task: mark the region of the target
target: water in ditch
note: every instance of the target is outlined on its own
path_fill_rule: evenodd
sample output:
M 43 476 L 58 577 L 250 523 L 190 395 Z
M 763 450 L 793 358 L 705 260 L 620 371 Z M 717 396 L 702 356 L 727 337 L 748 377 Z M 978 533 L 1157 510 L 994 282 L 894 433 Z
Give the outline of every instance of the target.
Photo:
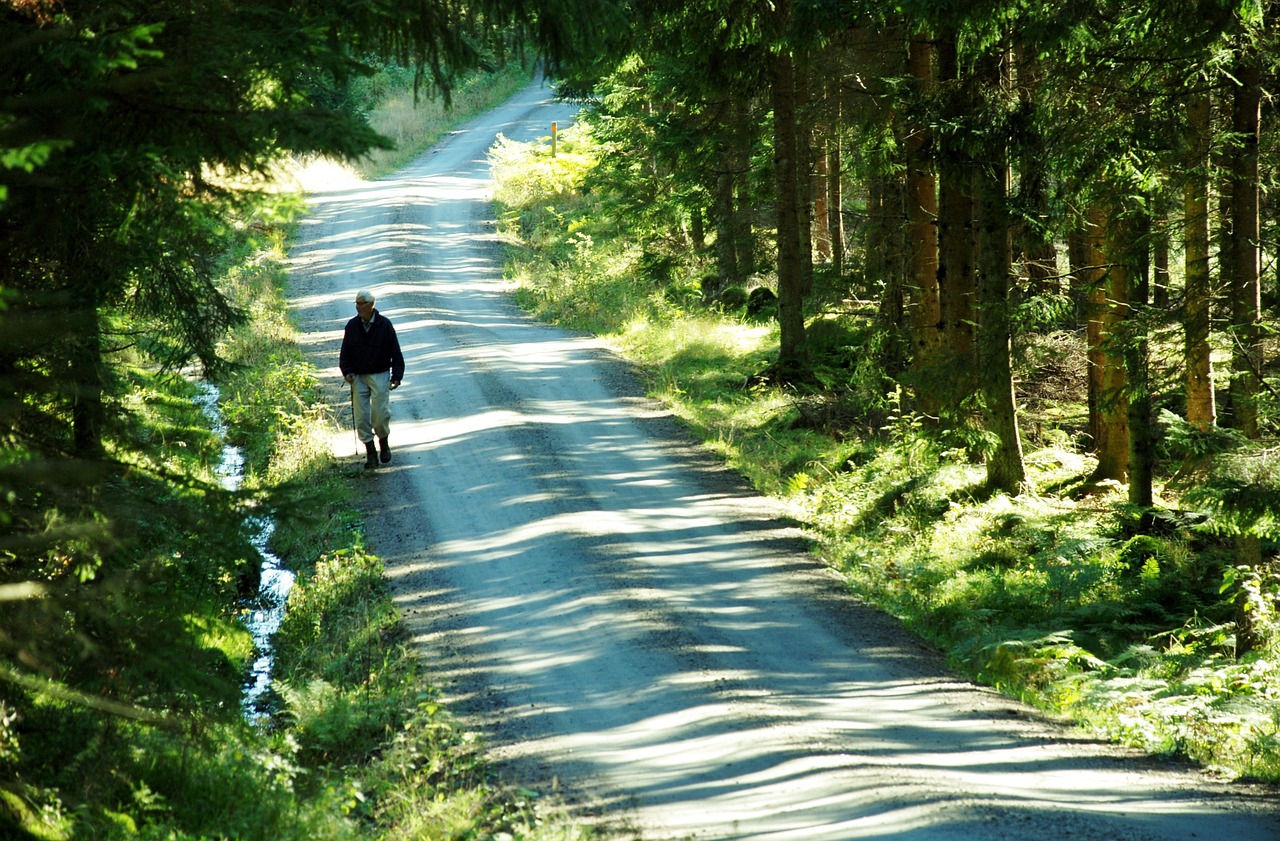
M 272 635 L 278 630 L 284 616 L 286 600 L 296 578 L 268 548 L 275 525 L 271 518 L 250 515 L 246 521 L 251 529 L 251 539 L 260 559 L 260 582 L 258 595 L 241 605 L 243 621 L 252 636 L 257 656 L 249 669 L 243 689 L 241 705 L 245 716 L 252 721 L 258 721 L 266 716 L 261 707 L 271 686 L 273 662 Z M 242 451 L 238 447 L 225 443 L 217 471 L 224 488 L 234 491 L 239 489 L 243 480 L 244 460 Z M 225 442 L 227 430 L 218 403 L 220 395 L 216 385 L 202 382 L 198 402 L 209 421 L 214 432 Z

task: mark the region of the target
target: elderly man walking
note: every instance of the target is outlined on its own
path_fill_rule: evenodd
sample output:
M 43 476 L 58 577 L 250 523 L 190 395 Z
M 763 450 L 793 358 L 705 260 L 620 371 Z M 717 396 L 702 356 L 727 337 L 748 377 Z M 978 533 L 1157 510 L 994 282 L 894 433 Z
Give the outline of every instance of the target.
M 367 459 L 363 467 L 370 469 L 392 460 L 388 440 L 390 425 L 389 393 L 401 384 L 405 366 L 397 335 L 391 321 L 377 311 L 373 294 L 367 290 L 359 290 L 355 299 L 357 315 L 346 324 L 340 352 L 339 366 L 344 379 L 352 386 L 356 431 L 366 448 Z M 377 450 L 374 443 L 375 434 L 378 442 Z

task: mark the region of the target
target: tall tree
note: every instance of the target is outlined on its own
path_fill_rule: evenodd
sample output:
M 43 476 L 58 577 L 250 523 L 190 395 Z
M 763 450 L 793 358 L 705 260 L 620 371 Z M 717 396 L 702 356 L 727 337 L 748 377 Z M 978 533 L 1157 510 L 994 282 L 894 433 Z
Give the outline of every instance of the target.
M 994 446 L 987 458 L 988 486 L 1010 493 L 1018 493 L 1025 479 L 1025 472 L 1012 375 L 1010 297 L 1012 266 L 1012 234 L 1009 215 L 1010 160 L 1008 126 L 998 121 L 990 130 L 984 154 L 976 165 L 977 291 L 978 326 L 976 343 L 987 428 L 994 438 Z M 1007 92 L 1010 54 L 998 43 L 976 62 L 975 74 L 986 95 L 998 103 Z
M 1258 402 L 1262 372 L 1259 197 L 1260 190 L 1259 147 L 1262 91 L 1259 58 L 1254 45 L 1246 45 L 1240 51 L 1234 75 L 1236 82 L 1232 98 L 1232 153 L 1228 159 L 1225 175 L 1229 180 L 1231 225 L 1229 239 L 1231 248 L 1227 257 L 1230 267 L 1229 293 L 1232 335 L 1231 425 L 1252 440 L 1260 437 Z M 1242 588 L 1237 597 L 1236 642 L 1237 654 L 1242 655 L 1252 650 L 1259 642 L 1248 588 Z M 1261 539 L 1257 534 L 1246 533 L 1237 540 L 1238 563 L 1251 569 L 1257 569 L 1262 563 Z
M 954 130 L 935 133 L 937 155 L 939 204 L 938 225 L 939 254 L 938 263 L 938 281 L 941 316 L 949 354 L 957 363 L 957 395 L 968 394 L 962 372 L 975 369 L 972 364 L 975 280 L 974 200 L 973 195 L 974 170 L 970 154 Z M 972 80 L 960 77 L 955 33 L 954 29 L 943 29 L 936 38 L 942 123 L 954 127 L 973 104 Z M 952 394 L 951 401 L 958 402 L 958 397 Z
M 1185 307 L 1184 312 L 1184 351 L 1186 407 L 1186 420 L 1201 430 L 1207 430 L 1216 423 L 1216 413 L 1210 340 L 1210 318 L 1212 295 L 1209 260 L 1209 155 L 1211 120 L 1211 99 L 1207 90 L 1193 92 L 1187 99 L 1186 109 L 1189 158 L 1183 190 L 1184 260 Z
M 1262 370 L 1260 325 L 1261 301 L 1259 242 L 1259 132 L 1262 95 L 1260 70 L 1255 57 L 1244 57 L 1238 64 L 1235 74 L 1237 80 L 1232 99 L 1232 149 L 1225 174 L 1229 188 L 1231 221 L 1228 259 L 1230 269 L 1229 298 L 1231 305 L 1232 370 L 1231 391 L 1231 425 L 1252 439 L 1259 435 L 1257 402 Z
M 842 123 L 844 110 L 843 73 L 838 70 L 828 78 L 826 85 L 827 114 L 830 128 L 826 137 L 826 159 L 824 169 L 826 184 L 827 237 L 832 273 L 838 277 L 844 273 L 845 251 L 843 168 L 844 164 Z M 839 67 L 838 59 L 835 64 Z
M 45 0 L 0 6 L 0 389 L 0 583 L 28 582 L 37 596 L 0 608 L 0 693 L 25 692 L 20 673 L 39 671 L 72 685 L 71 696 L 109 692 L 125 704 L 143 695 L 159 706 L 215 705 L 235 716 L 235 699 L 183 697 L 169 672 L 211 670 L 203 629 L 188 620 L 189 604 L 214 602 L 230 616 L 247 556 L 238 534 L 239 513 L 230 495 L 175 479 L 139 436 L 132 389 L 137 370 L 170 372 L 192 365 L 217 373 L 219 341 L 239 315 L 215 282 L 234 227 L 273 207 L 261 183 L 276 162 L 289 153 L 318 153 L 350 158 L 387 144 L 337 93 L 378 54 L 399 56 L 439 87 L 508 43 L 513 31 L 494 28 L 518 20 L 540 32 L 552 61 L 558 61 L 612 15 L 606 2 L 589 4 L 601 13 L 583 14 L 589 2 L 542 3 L 508 0 L 487 4 L 483 16 L 459 4 L 259 0 L 230 4 L 214 0 Z M 198 558 L 184 557 L 164 529 L 174 529 L 206 547 Z M 174 652 L 167 670 L 139 656 L 155 649 Z
M 1015 250 L 1028 295 L 1056 295 L 1060 287 L 1054 232 L 1050 219 L 1049 196 L 1051 175 L 1043 138 L 1038 135 L 1041 122 L 1033 117 L 1038 102 L 1041 75 L 1044 71 L 1040 61 L 1024 43 L 1017 49 L 1019 111 L 1023 125 L 1022 136 L 1017 144 L 1018 189 L 1016 199 Z
M 1156 436 L 1150 373 L 1150 343 L 1147 322 L 1149 318 L 1151 230 L 1150 218 L 1139 210 L 1122 228 L 1126 245 L 1125 261 L 1128 280 L 1125 341 L 1123 351 L 1125 363 L 1129 439 L 1128 478 L 1128 497 L 1131 504 L 1145 511 L 1153 504 Z
M 941 122 L 951 130 L 934 132 L 937 154 L 938 186 L 938 297 L 943 333 L 954 376 L 947 379 L 956 385 L 947 395 L 947 403 L 954 407 L 972 390 L 974 363 L 974 302 L 977 297 L 977 239 L 974 235 L 974 163 L 972 153 L 954 129 L 974 105 L 974 82 L 971 73 L 961 78 L 955 28 L 944 28 L 936 37 L 938 64 L 938 86 L 941 92 Z
M 808 275 L 801 238 L 808 238 L 808 232 L 802 224 L 806 216 L 802 205 L 801 179 L 809 176 L 802 170 L 799 117 L 796 103 L 802 92 L 798 89 L 794 48 L 791 41 L 794 18 L 792 0 L 783 0 L 775 5 L 770 21 L 774 39 L 768 60 L 771 105 L 773 113 L 773 132 L 775 211 L 777 233 L 778 317 L 780 328 L 779 354 L 775 370 L 778 378 L 783 382 L 806 378 L 809 370 L 809 360 L 805 340 L 804 302 Z
M 939 390 L 932 385 L 930 374 L 935 378 L 944 344 L 944 322 L 939 291 L 938 224 L 937 186 L 933 171 L 931 130 L 925 121 L 909 121 L 905 128 L 906 203 L 908 250 L 907 285 L 911 293 L 911 310 L 913 367 L 924 376 L 916 398 L 925 414 L 938 416 L 941 406 Z M 933 85 L 932 43 L 926 33 L 918 32 L 909 38 L 906 53 L 906 76 L 916 98 L 922 101 L 931 94 Z
M 1118 223 L 1109 210 L 1094 205 L 1084 221 L 1085 260 L 1087 276 L 1086 330 L 1089 365 L 1088 377 L 1089 427 L 1093 450 L 1097 460 L 1093 480 L 1127 481 L 1129 468 L 1128 394 L 1126 370 L 1123 353 L 1123 324 L 1127 317 L 1129 286 L 1127 266 L 1116 252 L 1129 247 L 1125 237 L 1114 232 Z

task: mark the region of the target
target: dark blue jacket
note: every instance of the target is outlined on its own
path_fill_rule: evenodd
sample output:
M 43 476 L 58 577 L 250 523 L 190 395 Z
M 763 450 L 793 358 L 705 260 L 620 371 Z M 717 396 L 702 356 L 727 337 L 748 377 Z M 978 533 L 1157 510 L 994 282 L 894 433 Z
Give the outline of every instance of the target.
M 340 352 L 339 366 L 342 376 L 379 373 L 391 370 L 390 381 L 400 382 L 404 376 L 405 363 L 394 327 L 390 321 L 375 309 L 367 333 L 359 316 L 353 317 L 346 325 Z

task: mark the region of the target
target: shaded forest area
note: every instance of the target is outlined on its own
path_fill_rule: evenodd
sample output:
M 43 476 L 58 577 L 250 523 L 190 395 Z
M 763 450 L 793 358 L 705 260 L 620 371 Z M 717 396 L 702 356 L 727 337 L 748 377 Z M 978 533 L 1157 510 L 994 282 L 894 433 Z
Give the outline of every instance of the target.
M 913 406 L 944 425 L 978 421 L 992 488 L 1015 493 L 1024 477 L 1011 352 L 1025 334 L 1061 328 L 1085 336 L 1088 445 L 1099 459 L 1094 479 L 1127 482 L 1134 505 L 1150 506 L 1157 412 L 1168 407 L 1199 432 L 1221 425 L 1255 440 L 1267 429 L 1264 282 L 1276 249 L 1274 207 L 1264 200 L 1275 158 L 1265 116 L 1274 33 L 1253 3 L 1194 3 L 1163 11 L 1140 4 L 980 4 L 961 11 L 931 3 L 881 20 L 855 4 L 781 3 L 766 14 L 748 4 L 658 10 L 633 35 L 632 50 L 609 76 L 568 88 L 600 102 L 599 138 L 636 179 L 636 212 L 655 214 L 658 205 L 682 211 L 677 236 L 711 257 L 702 292 L 731 305 L 762 271 L 774 275 L 781 348 L 772 379 L 799 384 L 815 382 L 805 339 L 816 312 L 835 313 L 841 304 L 876 308 L 877 320 L 896 335 L 884 358 L 886 372 L 910 386 Z

